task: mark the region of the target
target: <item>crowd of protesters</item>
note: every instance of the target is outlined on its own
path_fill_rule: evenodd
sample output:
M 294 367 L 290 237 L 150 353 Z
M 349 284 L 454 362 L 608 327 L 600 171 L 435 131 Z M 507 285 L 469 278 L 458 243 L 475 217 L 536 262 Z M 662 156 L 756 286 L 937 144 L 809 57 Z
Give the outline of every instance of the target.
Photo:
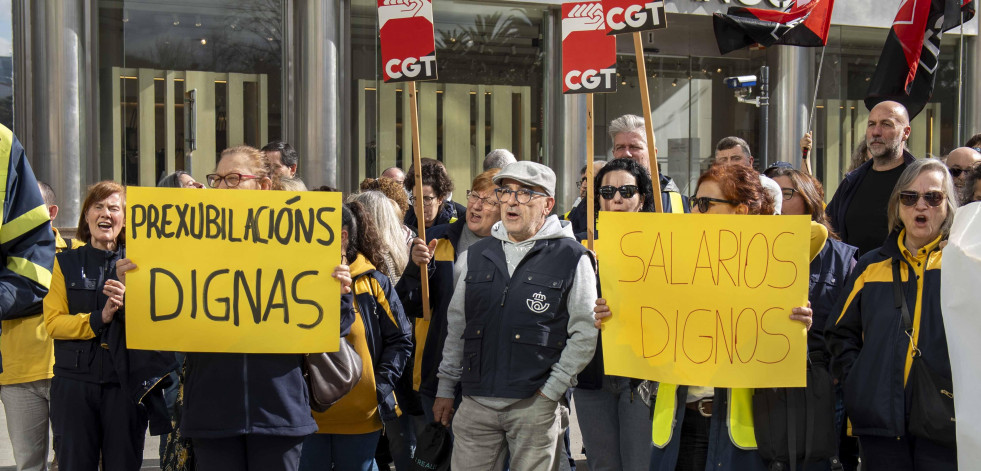
M 91 186 L 84 198 L 74 238 L 65 241 L 51 224 L 57 214 L 55 190 L 36 179 L 10 130 L 0 129 L 6 180 L 0 242 L 4 259 L 0 295 L 2 369 L 0 390 L 18 470 L 46 470 L 52 457 L 61 470 L 135 470 L 141 467 L 146 431 L 159 436 L 162 470 L 355 470 L 394 469 L 525 470 L 575 469 L 569 438 L 569 408 L 575 405 L 589 470 L 801 470 L 957 470 L 956 444 L 910 430 L 910 417 L 917 406 L 908 383 L 914 361 L 949 381 L 951 374 L 939 296 L 942 251 L 957 207 L 981 199 L 981 136 L 939 159 L 914 157 L 905 147 L 910 131 L 908 113 L 898 102 L 882 102 L 870 111 L 867 128 L 850 170 L 826 206 L 823 185 L 804 168 L 780 161 L 758 173 L 748 143 L 737 137 L 723 137 L 690 198 L 666 175 L 651 179 L 651 153 L 641 116 L 625 115 L 610 122 L 611 159 L 594 163 L 594 214 L 588 215 L 586 166 L 578 182 L 579 198 L 565 215 L 556 214 L 556 174 L 549 168 L 494 149 L 472 182 L 453 182 L 441 161 L 423 158 L 419 172 L 393 167 L 361 183 L 359 192 L 345 196 L 340 233 L 342 260 L 324 261 L 342 287 L 340 334 L 362 358 L 362 380 L 326 412 L 311 412 L 300 355 L 160 352 L 127 349 L 125 335 L 126 273 L 139 267 L 125 252 L 125 187 L 107 180 Z M 833 395 L 826 412 L 833 453 L 776 458 L 756 447 L 760 431 L 744 418 L 760 411 L 762 392 L 664 383 L 605 374 L 602 327 L 617 316 L 600 292 L 596 256 L 583 246 L 589 218 L 595 219 L 595 238 L 602 237 L 600 211 L 654 212 L 657 197 L 667 213 L 807 216 L 812 220 L 808 304 L 794 307 L 789 318 L 807 327 L 808 390 L 826 386 Z M 241 145 L 224 150 L 204 185 L 182 170 L 159 180 L 160 187 L 306 191 L 295 148 L 277 140 L 260 149 Z M 442 465 L 417 459 L 423 430 L 435 422 L 452 432 L 452 453 Z M 419 214 L 426 229 L 425 239 L 416 236 Z M 53 431 L 54 455 L 49 454 L 48 420 Z

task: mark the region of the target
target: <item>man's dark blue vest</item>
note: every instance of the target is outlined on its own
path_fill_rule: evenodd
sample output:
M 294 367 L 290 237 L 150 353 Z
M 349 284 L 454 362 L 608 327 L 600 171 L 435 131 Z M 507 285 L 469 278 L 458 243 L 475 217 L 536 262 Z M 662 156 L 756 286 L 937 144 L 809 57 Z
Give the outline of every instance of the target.
M 567 327 L 569 318 L 567 307 L 568 294 L 572 286 L 579 261 L 586 250 L 572 238 L 547 239 L 539 240 L 515 269 L 513 276 L 509 276 L 506 258 L 501 241 L 492 236 L 473 244 L 468 251 L 465 300 L 466 327 L 463 334 L 464 346 L 461 383 L 463 395 L 510 398 L 528 398 L 543 386 L 550 375 L 552 365 L 558 361 L 568 337 Z

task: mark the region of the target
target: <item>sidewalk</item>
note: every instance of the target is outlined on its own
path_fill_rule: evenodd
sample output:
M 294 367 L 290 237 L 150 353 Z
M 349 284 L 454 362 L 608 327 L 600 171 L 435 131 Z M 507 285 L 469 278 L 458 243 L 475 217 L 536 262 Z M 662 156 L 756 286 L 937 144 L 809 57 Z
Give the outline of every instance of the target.
M 16 470 L 6 422 L 6 414 L 0 401 L 0 471 L 12 471 Z M 588 470 L 585 461 L 585 456 L 581 453 L 582 447 L 582 441 L 576 418 L 576 412 L 573 406 L 570 411 L 571 443 L 572 453 L 577 462 L 577 470 Z M 141 470 L 159 470 L 159 437 L 152 437 L 147 435 L 145 443 L 144 460 Z
M 15 471 L 16 469 L 7 427 L 5 409 L 0 401 L 0 471 Z M 143 470 L 159 470 L 159 454 L 158 449 L 160 437 L 151 437 L 148 435 L 145 442 Z M 53 455 L 49 454 L 49 461 Z

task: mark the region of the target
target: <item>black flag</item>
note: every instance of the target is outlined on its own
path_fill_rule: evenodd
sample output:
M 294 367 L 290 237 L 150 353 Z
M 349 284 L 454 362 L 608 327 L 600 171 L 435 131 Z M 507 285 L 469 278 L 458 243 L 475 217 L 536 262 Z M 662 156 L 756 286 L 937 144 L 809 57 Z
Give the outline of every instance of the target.
M 939 64 L 940 46 L 942 33 L 970 20 L 975 14 L 974 0 L 934 0 L 933 1 L 907 1 L 902 4 L 887 38 L 871 81 L 865 101 L 868 110 L 883 101 L 892 100 L 903 104 L 907 109 L 911 119 L 920 112 L 932 96 L 936 74 Z
M 789 45 L 811 47 L 826 46 L 834 0 L 795 0 L 791 6 L 784 11 L 778 11 L 755 8 L 730 7 L 725 15 L 716 12 L 713 17 L 714 29 L 720 52 L 724 54 L 755 44 L 759 44 L 766 47 L 774 45 Z

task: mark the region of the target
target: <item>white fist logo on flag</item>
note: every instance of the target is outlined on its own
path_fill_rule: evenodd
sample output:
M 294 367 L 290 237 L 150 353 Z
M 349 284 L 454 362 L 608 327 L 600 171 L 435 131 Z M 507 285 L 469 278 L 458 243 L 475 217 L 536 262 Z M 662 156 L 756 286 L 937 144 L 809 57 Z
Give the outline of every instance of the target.
M 602 5 L 601 3 L 592 3 L 577 5 L 573 8 L 568 17 L 562 19 L 562 37 L 564 41 L 572 32 L 583 31 L 604 30 L 604 19 Z
M 433 15 L 432 4 L 430 0 L 384 0 L 383 4 L 378 7 L 379 29 L 382 29 L 389 20 L 417 17 L 422 17 L 432 22 Z

